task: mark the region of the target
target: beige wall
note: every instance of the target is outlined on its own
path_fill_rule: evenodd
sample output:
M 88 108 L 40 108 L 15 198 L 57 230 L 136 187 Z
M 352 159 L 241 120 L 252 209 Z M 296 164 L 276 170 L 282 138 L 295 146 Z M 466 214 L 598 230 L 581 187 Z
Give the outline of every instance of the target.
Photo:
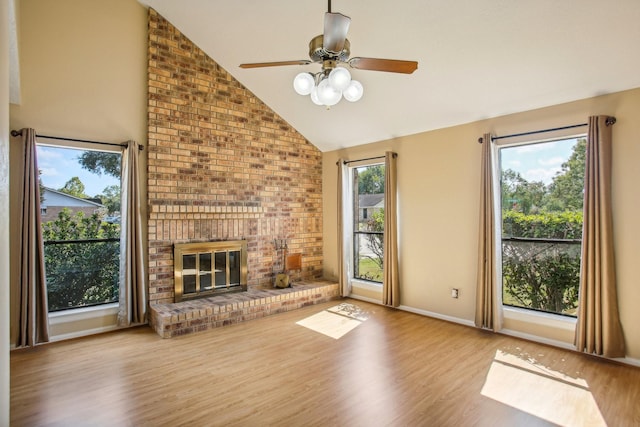
M 9 153 L 9 32 L 9 0 L 0 0 L 0 115 L 0 426 L 9 426 L 10 398 L 10 358 L 9 354 L 10 344 L 9 319 L 9 254 L 10 250 L 9 237 L 9 169 L 8 165 Z
M 12 105 L 10 111 L 11 130 L 30 126 L 40 134 L 112 142 L 122 142 L 132 138 L 146 145 L 147 122 L 146 105 L 146 50 L 147 32 L 146 9 L 134 0 L 59 0 L 54 2 L 46 0 L 21 0 L 20 5 L 19 39 L 21 74 L 21 105 Z M 15 165 L 21 161 L 16 157 L 17 149 L 11 149 L 11 186 L 17 182 Z M 141 158 L 141 170 L 146 172 L 146 151 Z M 16 219 L 15 200 L 12 200 L 12 224 Z M 146 196 L 146 174 L 141 181 Z M 12 261 L 12 277 L 14 277 L 16 263 Z M 16 236 L 12 236 L 12 246 L 15 250 Z M 14 139 L 11 144 L 20 143 Z
M 485 132 L 502 135 L 587 122 L 587 116 L 599 114 L 615 115 L 618 120 L 614 128 L 613 189 L 615 244 L 621 318 L 625 334 L 628 358 L 640 359 L 640 336 L 635 330 L 640 322 L 640 311 L 636 306 L 640 301 L 640 263 L 636 260 L 640 249 L 640 223 L 637 219 L 640 205 L 637 186 L 640 181 L 640 120 L 640 89 L 623 92 L 433 131 L 344 150 L 324 153 L 323 166 L 324 200 L 324 251 L 325 273 L 328 278 L 335 278 L 337 269 L 336 244 L 336 202 L 334 189 L 336 185 L 336 162 L 339 157 L 353 159 L 381 155 L 387 148 L 398 152 L 398 180 L 400 256 L 401 304 L 409 308 L 470 321 L 474 320 L 480 161 L 481 146 L 476 141 Z M 513 321 L 505 324 L 505 328 L 551 340 L 571 342 L 573 334 L 549 328 Z M 454 287 L 461 289 L 459 299 L 451 299 L 449 290 Z

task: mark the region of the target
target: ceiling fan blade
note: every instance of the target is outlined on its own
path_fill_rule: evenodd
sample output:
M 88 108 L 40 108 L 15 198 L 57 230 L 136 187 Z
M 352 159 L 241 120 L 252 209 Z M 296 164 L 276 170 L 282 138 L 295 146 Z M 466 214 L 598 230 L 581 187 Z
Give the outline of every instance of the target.
M 241 68 L 256 68 L 267 67 L 277 66 L 300 65 L 305 65 L 313 63 L 309 60 L 294 60 L 290 61 L 269 62 L 257 63 L 246 63 L 238 65 Z
M 366 70 L 392 72 L 399 73 L 412 74 L 417 68 L 419 64 L 415 61 L 396 60 L 388 59 L 384 59 L 370 58 L 356 57 L 349 60 L 348 63 L 352 68 Z
M 326 12 L 324 20 L 323 47 L 326 51 L 334 53 L 340 53 L 344 48 L 344 46 L 351 19 L 349 17 L 339 13 L 332 13 Z

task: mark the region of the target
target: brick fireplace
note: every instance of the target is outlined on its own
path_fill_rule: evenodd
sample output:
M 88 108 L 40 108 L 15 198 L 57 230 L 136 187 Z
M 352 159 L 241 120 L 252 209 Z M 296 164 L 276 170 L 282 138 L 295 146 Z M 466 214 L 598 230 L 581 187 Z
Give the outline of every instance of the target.
M 278 261 L 273 239 L 286 239 L 289 252 L 301 254 L 301 269 L 290 273 L 292 282 L 322 278 L 322 156 L 320 151 L 203 52 L 153 9 L 149 9 L 148 94 L 148 179 L 149 299 L 151 304 L 174 303 L 174 244 L 227 240 L 245 240 L 247 247 L 247 288 L 271 288 L 274 276 L 273 265 Z

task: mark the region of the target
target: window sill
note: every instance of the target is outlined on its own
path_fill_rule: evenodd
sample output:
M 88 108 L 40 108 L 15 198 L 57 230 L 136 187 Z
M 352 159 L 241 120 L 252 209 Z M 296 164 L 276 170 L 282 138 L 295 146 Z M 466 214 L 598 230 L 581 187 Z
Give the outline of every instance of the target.
M 351 283 L 352 288 L 362 289 L 371 291 L 380 292 L 382 291 L 382 285 L 381 283 L 379 284 L 372 282 L 356 279 L 351 279 L 350 283 Z
M 116 301 L 116 303 L 105 304 L 97 306 L 86 307 L 61 311 L 50 313 L 48 317 L 50 325 L 56 325 L 71 322 L 81 321 L 109 315 L 117 314 L 119 305 Z
M 503 307 L 503 312 L 504 318 L 522 322 L 533 323 L 538 325 L 545 326 L 561 330 L 574 331 L 575 329 L 577 319 L 570 317 L 548 313 L 539 312 L 520 308 L 510 307 Z

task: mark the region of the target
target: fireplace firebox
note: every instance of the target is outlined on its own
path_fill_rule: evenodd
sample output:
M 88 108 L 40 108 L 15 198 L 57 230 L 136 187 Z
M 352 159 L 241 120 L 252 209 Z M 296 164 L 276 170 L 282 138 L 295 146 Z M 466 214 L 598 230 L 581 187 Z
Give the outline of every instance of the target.
M 247 291 L 247 240 L 238 241 L 226 241 L 174 244 L 174 253 L 175 302 L 211 296 L 222 293 L 243 291 Z

